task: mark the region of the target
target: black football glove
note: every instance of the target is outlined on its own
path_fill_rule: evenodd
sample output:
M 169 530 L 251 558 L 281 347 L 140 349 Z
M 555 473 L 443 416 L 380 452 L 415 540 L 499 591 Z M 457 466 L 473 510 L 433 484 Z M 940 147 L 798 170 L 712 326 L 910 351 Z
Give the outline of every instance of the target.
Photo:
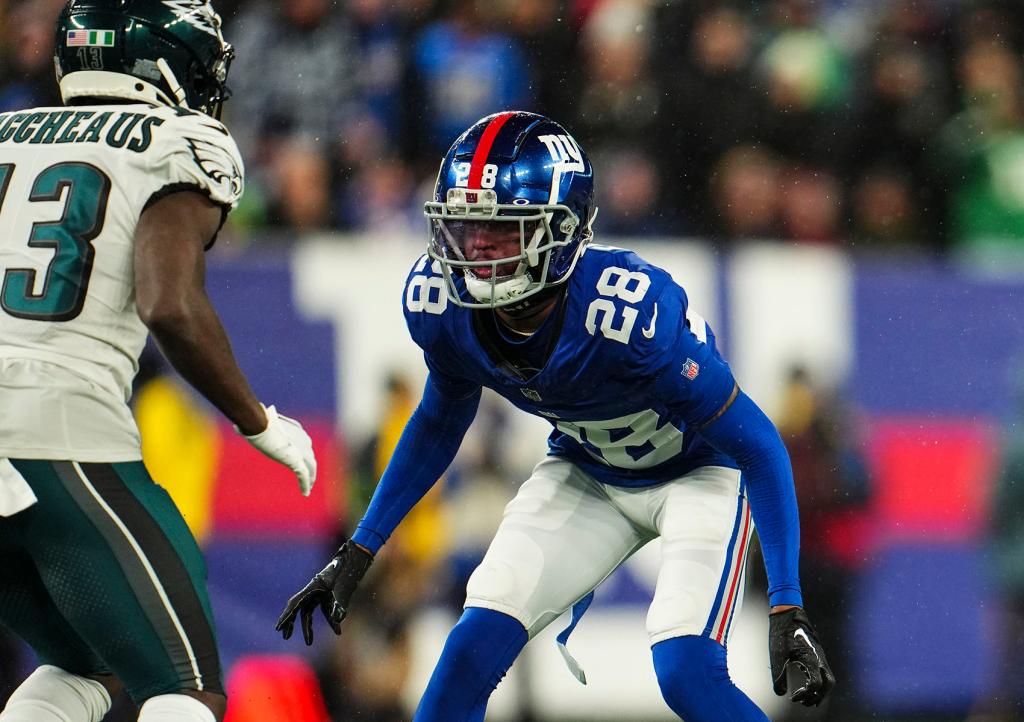
M 374 556 L 347 540 L 325 568 L 315 575 L 306 586 L 290 598 L 275 628 L 282 633 L 285 640 L 291 638 L 296 617 L 301 613 L 301 626 L 306 646 L 313 643 L 313 614 L 318 606 L 336 635 L 341 633 L 340 624 L 348 614 L 351 598 L 360 581 L 372 563 Z
M 807 706 L 817 706 L 822 702 L 835 683 L 835 677 L 826 659 L 824 651 L 803 608 L 795 608 L 770 615 L 769 646 L 771 671 L 775 693 L 781 697 L 789 691 L 791 700 Z

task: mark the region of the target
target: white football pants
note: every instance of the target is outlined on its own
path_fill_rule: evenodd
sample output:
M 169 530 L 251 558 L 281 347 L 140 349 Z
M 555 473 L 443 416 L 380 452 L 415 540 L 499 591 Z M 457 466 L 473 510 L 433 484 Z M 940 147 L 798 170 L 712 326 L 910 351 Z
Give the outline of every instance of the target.
M 468 582 L 466 606 L 487 608 L 507 614 L 522 622 L 531 638 L 594 588 L 639 548 L 660 535 L 662 543 L 662 561 L 646 624 L 651 644 L 683 635 L 704 635 L 726 644 L 732 620 L 742 601 L 745 565 L 753 524 L 737 470 L 720 467 L 701 467 L 671 482 L 641 489 L 623 488 L 601 484 L 565 458 L 549 457 L 542 461 L 506 508 L 502 522 L 483 560 Z

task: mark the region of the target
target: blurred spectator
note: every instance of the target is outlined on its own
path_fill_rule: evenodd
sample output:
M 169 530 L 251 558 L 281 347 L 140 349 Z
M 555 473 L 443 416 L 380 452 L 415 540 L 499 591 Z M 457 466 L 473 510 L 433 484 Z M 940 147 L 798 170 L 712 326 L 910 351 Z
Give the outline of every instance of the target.
M 329 225 L 330 209 L 330 169 L 327 161 L 314 143 L 297 139 L 283 142 L 279 145 L 268 168 L 275 183 L 269 187 L 276 204 L 272 207 L 271 218 L 298 230 L 310 230 Z
M 913 205 L 922 236 L 914 240 L 926 241 L 931 248 L 940 249 L 944 246 L 943 199 L 941 183 L 927 163 L 927 151 L 931 140 L 951 113 L 950 84 L 946 77 L 946 66 L 937 30 L 940 16 L 936 6 L 904 1 L 886 9 L 878 32 L 861 61 L 862 84 L 858 91 L 853 125 L 855 137 L 851 154 L 845 164 L 847 180 L 852 180 L 864 166 L 885 165 L 900 168 L 911 194 L 909 200 Z
M 824 168 L 813 169 L 798 166 L 788 170 L 785 175 L 779 205 L 782 234 L 785 239 L 806 242 L 834 244 L 840 242 L 842 210 L 842 188 L 833 174 Z
M 726 240 L 767 239 L 778 237 L 780 229 L 778 221 L 782 172 L 779 160 L 776 155 L 762 145 L 738 146 L 724 154 L 712 171 L 709 178 L 717 217 L 715 235 Z
M 408 111 L 403 101 L 408 59 L 404 47 L 408 40 L 411 9 L 402 5 L 382 0 L 352 0 L 348 5 L 352 18 L 358 45 L 357 77 L 360 101 L 366 115 L 379 125 L 382 133 L 391 142 L 399 142 L 405 129 L 405 116 Z
M 0 49 L 5 57 L 4 68 L 6 77 L 0 74 L 0 112 L 40 106 L 61 105 L 61 100 L 54 74 L 53 51 L 54 27 L 59 10 L 63 3 L 57 3 L 52 0 L 24 0 L 12 5 L 5 15 L 0 13 L 3 22 L 0 26 Z
M 417 188 L 411 168 L 396 157 L 369 162 L 359 170 L 348 184 L 337 205 L 339 212 L 343 214 L 343 225 L 354 230 L 369 231 L 377 234 L 401 237 L 413 236 L 425 228 L 423 221 L 421 199 L 416 194 Z
M 581 30 L 581 45 L 584 81 L 574 105 L 576 116 L 570 124 L 582 144 L 596 152 L 611 145 L 646 146 L 656 144 L 658 140 L 651 135 L 660 111 L 660 94 L 649 70 L 651 15 L 645 5 L 627 0 L 606 0 L 590 14 Z
M 824 33 L 812 27 L 786 29 L 769 43 L 763 52 L 761 60 L 768 85 L 768 95 L 773 105 L 780 110 L 807 111 L 836 106 L 841 96 L 844 80 L 842 58 Z
M 656 154 L 667 189 L 673 204 L 696 231 L 705 232 L 715 227 L 707 178 L 715 162 L 739 141 L 751 142 L 761 137 L 766 102 L 751 67 L 755 51 L 755 32 L 748 15 L 734 2 L 670 3 L 660 8 L 657 18 L 657 61 L 665 96 L 655 140 L 659 143 Z M 681 49 L 680 36 L 688 39 Z
M 350 515 L 353 520 L 361 518 L 404 428 L 420 398 L 404 375 L 391 373 L 383 379 L 383 396 L 377 431 L 363 445 L 356 455 L 355 468 L 356 475 L 351 481 Z M 394 548 L 426 568 L 436 568 L 444 558 L 448 550 L 448 525 L 441 497 L 443 484 L 438 484 L 415 506 L 388 544 L 389 549 Z
M 339 11 L 331 0 L 294 0 L 281 4 L 258 0 L 244 7 L 228 28 L 228 36 L 238 50 L 230 76 L 234 97 L 227 105 L 228 124 L 238 141 L 249 170 L 247 181 L 267 196 L 271 223 L 303 228 L 328 226 L 334 151 L 341 143 L 356 95 L 356 51 L 354 35 L 347 14 Z
M 957 67 L 965 110 L 953 119 L 942 132 L 938 152 L 949 183 L 951 231 L 956 248 L 966 254 L 1001 258 L 1009 252 L 1024 253 L 1024 102 L 1024 70 L 1019 53 L 997 38 L 972 38 L 959 56 Z
M 633 235 L 668 234 L 673 228 L 672 220 L 662 214 L 667 196 L 660 178 L 660 167 L 652 161 L 659 151 L 657 132 L 662 102 L 657 82 L 650 71 L 652 16 L 647 4 L 623 0 L 607 0 L 595 6 L 586 17 L 580 32 L 580 49 L 583 63 L 581 88 L 574 91 L 573 116 L 569 124 L 571 131 L 591 152 L 603 169 L 597 176 L 597 198 L 603 214 L 598 227 L 604 234 Z
M 596 179 L 600 213 L 596 226 L 601 235 L 630 236 L 670 235 L 674 229 L 672 209 L 658 203 L 660 195 L 657 167 L 651 157 L 639 150 L 626 150 L 593 153 L 594 162 L 604 169 Z
M 567 21 L 567 2 L 563 0 L 495 0 L 494 5 L 509 32 L 519 40 L 524 54 L 530 61 L 534 100 L 538 108 L 555 118 L 569 119 L 574 109 L 578 85 L 576 54 L 578 50 L 578 37 Z
M 868 169 L 857 181 L 852 192 L 851 205 L 852 222 L 851 237 L 851 247 L 859 251 L 869 251 L 890 253 L 918 249 L 923 239 L 919 213 L 909 172 L 893 166 L 880 165 Z
M 476 417 L 462 445 L 447 480 L 446 499 L 451 520 L 452 548 L 448 560 L 451 573 L 450 585 L 445 600 L 454 611 L 462 608 L 469 576 L 482 560 L 502 517 L 504 507 L 514 495 L 516 489 L 529 474 L 529 469 L 521 469 L 522 461 L 510 459 L 508 404 L 489 391 L 483 394 Z
M 316 667 L 329 716 L 336 722 L 405 722 L 410 717 L 402 705 L 402 692 L 408 680 L 411 663 L 409 624 L 413 614 L 422 606 L 430 579 L 429 570 L 399 550 L 386 549 L 379 554 L 359 593 L 368 603 L 354 605 L 339 639 L 330 634 L 327 652 Z
M 463 129 L 485 115 L 507 109 L 536 110 L 531 88 L 532 68 L 517 39 L 495 27 L 495 8 L 486 0 L 443 0 L 444 14 L 442 18 L 425 26 L 416 37 L 413 54 L 414 91 L 423 96 L 410 99 L 419 144 L 418 149 L 423 161 L 433 167 Z
M 769 40 L 759 55 L 757 65 L 766 90 L 769 107 L 765 119 L 765 138 L 776 150 L 802 164 L 828 166 L 845 157 L 849 151 L 852 129 L 844 107 L 851 79 L 847 60 L 833 41 L 815 22 L 821 5 L 811 0 L 775 0 L 764 9 L 776 25 Z
M 903 161 L 913 168 L 917 166 L 926 147 L 928 139 L 937 131 L 950 109 L 948 99 L 949 88 L 944 75 L 944 62 L 940 54 L 941 48 L 916 35 L 904 35 L 910 31 L 903 29 L 888 15 L 882 28 L 863 58 L 861 114 L 856 120 L 858 163 L 881 158 Z
M 801 533 L 801 578 L 812 591 L 805 600 L 814 617 L 817 630 L 830 652 L 829 659 L 841 684 L 837 684 L 824 710 L 806 711 L 794 706 L 787 709 L 787 719 L 825 719 L 834 722 L 856 719 L 853 703 L 853 670 L 847 669 L 846 662 L 850 657 L 848 605 L 855 570 L 849 565 L 856 552 L 842 545 L 850 541 L 847 535 L 835 533 L 849 516 L 863 508 L 867 495 L 866 466 L 856 451 L 858 434 L 851 426 L 851 418 L 835 394 L 815 387 L 805 369 L 795 366 L 790 373 L 777 426 L 790 454 L 799 505 Z
M 603 166 L 601 231 L 610 235 L 709 235 L 723 239 L 776 238 L 838 244 L 879 253 L 919 248 L 985 257 L 1024 256 L 1024 67 L 1024 5 L 1016 0 L 688 0 L 682 3 L 641 0 L 310 0 L 216 0 L 239 54 L 232 71 L 227 121 L 242 148 L 248 171 L 248 191 L 228 230 L 238 237 L 279 225 L 284 231 L 335 228 L 408 235 L 417 231 L 420 200 L 435 173 L 438 159 L 461 129 L 483 115 L 514 107 L 546 113 L 568 125 Z M 63 0 L 0 0 L 0 111 L 59 102 L 52 74 L 52 22 Z

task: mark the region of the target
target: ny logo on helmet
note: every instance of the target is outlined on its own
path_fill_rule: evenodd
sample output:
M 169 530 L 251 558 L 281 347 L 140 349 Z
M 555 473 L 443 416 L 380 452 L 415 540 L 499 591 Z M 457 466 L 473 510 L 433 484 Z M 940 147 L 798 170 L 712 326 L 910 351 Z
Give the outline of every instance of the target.
M 574 139 L 565 134 L 539 136 L 538 138 L 547 148 L 552 160 L 556 161 L 558 170 L 563 172 L 570 171 L 585 172 L 582 153 Z

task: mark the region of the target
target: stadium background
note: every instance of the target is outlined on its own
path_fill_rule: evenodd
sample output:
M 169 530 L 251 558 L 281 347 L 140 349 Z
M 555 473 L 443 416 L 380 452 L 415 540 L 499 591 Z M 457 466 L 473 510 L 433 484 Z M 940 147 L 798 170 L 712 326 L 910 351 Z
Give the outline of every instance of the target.
M 715 329 L 741 383 L 780 425 L 793 458 L 801 502 L 805 599 L 841 680 L 830 706 L 808 714 L 778 704 L 767 687 L 762 571 L 750 564 L 746 611 L 729 657 L 736 678 L 778 719 L 1014 720 L 1024 718 L 1024 441 L 1024 60 L 1024 8 L 1017 2 L 810 0 L 646 2 L 642 0 L 236 1 L 219 4 L 238 54 L 226 119 L 248 163 L 247 194 L 210 256 L 209 289 L 259 397 L 302 419 L 317 444 L 322 474 L 310 500 L 300 499 L 288 474 L 266 462 L 149 354 L 140 374 L 135 402 L 152 472 L 174 495 L 204 546 L 235 721 L 407 720 L 460 603 L 464 583 L 512 494 L 544 449 L 545 427 L 488 398 L 452 470 L 385 548 L 339 641 L 322 634 L 313 650 L 281 642 L 271 628 L 284 602 L 322 563 L 364 505 L 423 383 L 422 363 L 401 319 L 402 282 L 426 240 L 420 211 L 441 154 L 457 132 L 484 114 L 511 106 L 549 113 L 573 131 L 596 165 L 599 197 L 598 241 L 630 246 L 671 270 Z M 548 633 L 536 641 L 495 696 L 489 720 L 671 720 L 657 692 L 642 624 L 657 552 L 652 547 L 606 583 L 569 644 L 591 678 L 585 689 L 565 670 Z M 56 0 L 0 0 L 0 111 L 56 102 L 51 56 Z M 32 663 L 19 643 L 0 640 L 0 699 Z M 123 700 L 108 719 L 129 719 Z

